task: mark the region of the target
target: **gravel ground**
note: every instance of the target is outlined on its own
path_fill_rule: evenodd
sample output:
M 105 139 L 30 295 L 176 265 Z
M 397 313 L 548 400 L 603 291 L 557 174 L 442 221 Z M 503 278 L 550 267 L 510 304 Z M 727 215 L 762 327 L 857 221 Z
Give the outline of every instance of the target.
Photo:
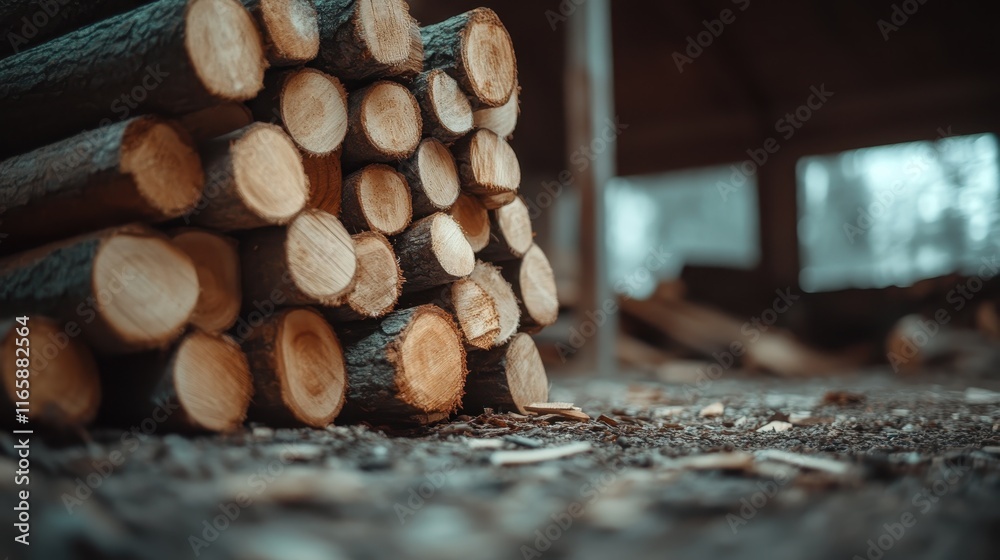
M 487 413 L 402 433 L 357 426 L 286 430 L 252 427 L 233 435 L 189 437 L 150 430 L 92 432 L 83 444 L 31 441 L 31 547 L 14 544 L 11 523 L 3 523 L 4 553 L 12 558 L 147 559 L 217 558 L 305 560 L 400 558 L 763 558 L 993 558 L 1000 538 L 1000 397 L 1000 386 L 979 380 L 971 391 L 953 376 L 941 374 L 899 379 L 880 372 L 800 382 L 741 376 L 698 386 L 641 381 L 558 381 L 551 400 L 574 402 L 594 419 L 588 422 Z M 14 504 L 14 440 L 0 437 L 0 494 Z M 573 455 L 521 465 L 503 465 L 554 448 Z

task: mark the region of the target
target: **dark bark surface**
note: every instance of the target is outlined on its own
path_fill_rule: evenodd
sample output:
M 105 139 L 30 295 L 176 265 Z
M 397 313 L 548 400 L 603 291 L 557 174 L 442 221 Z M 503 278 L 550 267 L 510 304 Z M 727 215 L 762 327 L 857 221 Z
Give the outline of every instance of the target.
M 104 19 L 131 10 L 154 0 L 0 0 L 0 58 L 19 53 L 54 38 Z

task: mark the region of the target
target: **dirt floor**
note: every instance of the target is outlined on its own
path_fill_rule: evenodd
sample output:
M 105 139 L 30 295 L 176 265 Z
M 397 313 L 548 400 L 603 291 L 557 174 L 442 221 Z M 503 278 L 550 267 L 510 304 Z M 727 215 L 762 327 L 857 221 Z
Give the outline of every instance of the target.
M 90 443 L 55 446 L 32 440 L 30 553 L 13 543 L 10 523 L 3 523 L 4 551 L 11 558 L 148 559 L 221 558 L 303 560 L 402 558 L 573 558 L 590 559 L 663 558 L 995 558 L 1000 532 L 1000 397 L 1000 384 L 977 380 L 972 390 L 950 375 L 902 379 L 878 371 L 846 377 L 801 382 L 746 376 L 695 385 L 640 381 L 556 381 L 551 400 L 574 402 L 594 419 L 587 423 L 492 413 L 458 419 L 412 432 L 388 433 L 361 426 L 308 430 L 275 430 L 259 427 L 226 437 L 162 435 L 152 421 L 130 433 L 102 431 L 90 434 Z M 14 502 L 14 443 L 6 433 L 0 440 L 0 489 L 6 505 Z M 503 462 L 537 459 L 538 450 L 553 447 L 573 455 L 519 466 Z M 769 424 L 780 431 L 759 431 Z

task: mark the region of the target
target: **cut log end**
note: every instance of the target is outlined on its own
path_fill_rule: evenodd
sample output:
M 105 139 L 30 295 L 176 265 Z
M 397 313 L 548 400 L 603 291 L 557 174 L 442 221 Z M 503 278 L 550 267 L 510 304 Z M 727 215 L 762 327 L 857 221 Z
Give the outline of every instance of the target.
M 471 274 L 475 265 L 475 257 L 468 243 L 460 226 L 449 216 L 445 214 L 437 214 L 432 216 L 431 233 L 431 241 L 432 251 L 445 272 L 454 277 L 459 278 Z
M 538 327 L 544 327 L 555 323 L 558 317 L 559 305 L 553 269 L 543 251 L 536 245 L 532 245 L 525 255 L 520 263 L 517 274 L 516 283 L 519 288 L 519 296 L 523 305 L 526 324 L 533 324 Z
M 378 64 L 389 67 L 404 65 L 410 56 L 411 46 L 411 22 L 405 2 L 398 0 L 375 0 L 371 1 L 356 2 L 359 39 L 366 45 L 371 56 Z
M 54 429 L 66 429 L 84 425 L 92 421 L 96 416 L 101 398 L 100 380 L 97 365 L 89 349 L 78 339 L 67 337 L 60 323 L 41 316 L 32 316 L 28 324 L 28 346 L 37 357 L 31 360 L 28 369 L 31 388 L 32 420 Z M 0 324 L 0 371 L 3 386 L 10 402 L 22 400 L 16 397 L 16 392 L 23 388 L 16 385 L 18 380 L 16 362 L 22 356 L 15 329 L 18 325 L 10 322 L 9 327 Z M 66 340 L 65 346 L 59 343 L 60 339 Z
M 521 178 L 520 166 L 515 153 L 508 143 L 493 131 L 486 129 L 478 129 L 457 143 L 455 149 L 455 157 L 458 164 L 463 189 L 479 196 L 489 208 L 496 208 L 509 201 L 515 196 L 520 184 Z
M 329 309 L 328 314 L 341 320 L 356 320 L 381 317 L 390 312 L 396 304 L 402 292 L 402 274 L 394 252 L 390 243 L 383 235 L 373 232 L 364 232 L 353 236 L 358 264 L 354 287 L 341 307 Z
M 495 261 L 499 261 L 522 258 L 533 245 L 533 234 L 529 211 L 522 199 L 518 197 L 514 201 L 491 212 L 490 220 L 491 226 L 491 239 L 489 245 L 481 252 L 483 257 Z
M 235 141 L 231 150 L 234 181 L 244 205 L 266 224 L 284 224 L 294 217 L 307 203 L 309 192 L 300 155 L 292 141 L 276 126 L 259 123 L 250 126 L 243 135 Z
M 498 331 L 495 337 L 484 346 L 478 345 L 482 348 L 491 348 L 503 344 L 509 340 L 517 330 L 520 318 L 520 311 L 517 299 L 512 287 L 503 277 L 500 269 L 492 264 L 481 261 L 477 261 L 473 271 L 468 278 L 482 288 L 492 301 L 498 318 Z
M 449 213 L 461 227 L 474 252 L 479 252 L 487 246 L 490 240 L 490 223 L 488 210 L 478 198 L 467 194 L 460 194 Z
M 500 107 L 492 108 L 482 108 L 474 112 L 474 125 L 478 128 L 483 128 L 491 130 L 501 137 L 509 140 L 515 131 L 520 112 L 519 101 L 519 87 L 515 86 L 509 100 Z
M 408 181 L 412 195 L 414 216 L 425 216 L 435 212 L 449 210 L 458 198 L 461 190 L 455 161 L 449 150 L 438 140 L 433 138 L 426 138 L 420 144 L 415 154 L 401 164 L 400 168 Z
M 471 105 L 458 83 L 442 69 L 433 69 L 419 77 L 414 84 L 414 90 L 422 109 L 424 133 L 444 142 L 452 142 L 463 136 L 472 129 L 474 122 Z
M 266 66 L 262 41 L 255 22 L 250 14 L 238 0 L 193 0 L 188 6 L 186 16 L 185 45 L 192 67 L 209 93 L 222 99 L 241 101 L 247 100 L 255 96 L 263 86 L 263 77 Z
M 282 122 L 295 142 L 309 155 L 325 155 L 339 148 L 347 132 L 347 93 L 338 79 L 318 70 L 306 68 L 296 72 L 285 80 L 280 96 L 280 107 Z
M 214 232 L 197 230 L 185 230 L 175 234 L 172 239 L 174 244 L 188 255 L 196 267 L 200 289 L 200 294 L 194 311 L 190 320 L 191 324 L 207 332 L 214 333 L 224 332 L 234 325 L 239 316 L 242 295 L 238 249 L 235 240 Z
M 350 290 L 356 273 L 357 261 L 354 244 L 348 232 L 336 217 L 320 210 L 307 210 L 300 214 L 288 227 L 286 245 L 287 264 L 292 280 L 299 291 L 318 302 L 336 303 Z
M 288 66 L 307 62 L 316 57 L 319 49 L 319 35 L 316 10 L 311 0 L 259 0 L 259 17 L 262 24 L 268 59 L 272 65 Z
M 472 11 L 462 41 L 462 55 L 465 72 L 472 90 L 471 93 L 485 105 L 491 107 L 497 107 L 507 102 L 514 88 L 516 79 L 516 64 L 512 41 L 506 29 L 492 10 L 482 8 Z
M 162 216 L 171 218 L 180 216 L 194 207 L 201 195 L 204 184 L 204 177 L 199 156 L 193 147 L 190 137 L 178 126 L 156 119 L 140 118 L 132 121 L 124 132 L 121 145 L 120 171 L 131 176 L 141 197 Z
M 195 332 L 180 341 L 173 358 L 172 369 L 173 382 L 179 404 L 189 420 L 197 427 L 211 431 L 225 432 L 234 430 L 244 422 L 253 391 L 253 387 L 247 359 L 236 343 L 227 336 Z
M 166 240 L 158 237 L 122 233 L 111 237 L 102 243 L 94 260 L 91 280 L 95 294 L 114 294 L 107 297 L 98 298 L 97 307 L 117 342 L 110 344 L 111 348 L 120 346 L 140 348 L 151 348 L 164 346 L 178 335 L 195 308 L 199 295 L 199 286 L 197 272 L 190 258 Z
M 366 133 L 372 145 L 387 157 L 397 159 L 408 156 L 415 150 L 419 142 L 421 133 L 421 120 L 417 103 L 411 94 L 401 85 L 391 82 L 376 83 L 362 101 L 361 118 Z
M 409 225 L 412 215 L 410 192 L 406 179 L 394 169 L 384 164 L 372 164 L 356 172 L 344 180 L 342 207 L 342 218 L 345 225 L 355 231 L 371 230 L 387 235 L 394 235 L 400 233 Z
M 469 413 L 479 414 L 484 407 L 527 414 L 526 407 L 533 403 L 546 402 L 548 398 L 548 382 L 543 363 L 537 348 L 531 337 L 524 333 L 517 333 L 508 345 L 485 352 L 470 352 L 468 358 L 470 372 L 468 377 L 464 407 Z
M 422 306 L 415 314 L 409 325 L 401 335 L 402 343 L 400 350 L 397 382 L 400 399 L 423 413 L 449 413 L 458 408 L 466 375 L 465 356 L 460 337 L 452 320 L 443 310 L 434 306 Z

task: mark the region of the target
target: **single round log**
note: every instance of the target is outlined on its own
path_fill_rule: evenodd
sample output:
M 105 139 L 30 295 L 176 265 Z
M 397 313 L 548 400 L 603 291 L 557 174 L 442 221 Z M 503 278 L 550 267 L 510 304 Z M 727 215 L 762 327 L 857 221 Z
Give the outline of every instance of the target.
M 404 230 L 411 222 L 412 212 L 410 190 L 404 177 L 393 168 L 383 164 L 371 164 L 344 178 L 342 189 L 341 220 L 349 231 L 358 232 L 370 230 L 387 235 L 395 235 Z
M 490 222 L 491 232 L 489 245 L 480 252 L 481 258 L 496 262 L 522 258 L 533 245 L 533 234 L 529 210 L 521 198 L 517 197 L 510 203 L 490 212 Z
M 423 64 L 423 47 L 416 22 L 409 16 L 407 3 L 403 0 L 315 0 L 319 19 L 320 47 L 318 55 L 312 63 L 315 67 L 349 81 L 363 81 L 392 76 L 411 77 L 422 70 Z
M 244 303 L 258 307 L 269 303 L 271 308 L 284 305 L 310 305 L 315 304 L 336 305 L 352 288 L 358 262 L 351 236 L 337 218 L 320 210 L 310 209 L 302 212 L 288 226 L 264 228 L 247 232 L 241 237 L 240 247 L 243 276 Z
M 380 81 L 352 92 L 349 98 L 348 130 L 344 143 L 342 162 L 347 169 L 354 169 L 368 163 L 380 162 L 384 163 L 393 162 L 410 156 L 418 146 L 421 134 L 421 120 L 419 107 L 416 100 L 405 87 L 394 82 Z
M 256 20 L 260 28 L 265 49 L 266 57 L 271 66 L 291 66 L 305 63 L 315 58 L 319 50 L 319 41 L 318 18 L 313 2 L 309 0 L 242 0 Z
M 179 118 L 179 124 L 188 131 L 195 143 L 199 144 L 230 133 L 250 125 L 253 121 L 253 116 L 249 108 L 242 103 L 233 102 L 219 104 L 184 115 Z
M 471 105 L 458 83 L 443 70 L 434 69 L 416 76 L 412 86 L 412 91 L 421 108 L 424 135 L 432 137 L 449 144 L 459 139 L 473 128 L 473 115 Z
M 486 408 L 504 412 L 529 413 L 524 407 L 533 403 L 548 402 L 548 382 L 544 366 L 537 348 L 531 337 L 524 333 L 518 333 L 508 344 L 489 351 L 468 352 L 469 373 L 466 384 L 466 393 L 463 399 L 463 410 L 472 415 L 478 415 Z
M 412 293 L 452 282 L 471 274 L 475 265 L 475 256 L 459 225 L 447 214 L 437 213 L 417 221 L 406 231 L 395 238 L 393 242 L 405 280 L 403 288 L 404 293 Z
M 437 212 L 450 210 L 460 193 L 460 187 L 457 169 L 453 156 L 441 142 L 432 138 L 422 140 L 414 155 L 400 163 L 400 168 L 410 188 L 414 216 L 421 217 Z
M 0 155 L 10 155 L 62 139 L 81 130 L 145 113 L 180 115 L 226 101 L 241 101 L 253 98 L 262 87 L 265 60 L 260 36 L 252 17 L 238 0 L 160 0 L 113 18 L 106 19 L 0 61 L 0 122 L 18 134 L 0 134 Z
M 204 144 L 202 150 L 207 182 L 201 199 L 193 210 L 184 218 L 186 222 L 204 227 L 225 231 L 241 230 L 286 223 L 299 213 L 308 200 L 309 190 L 300 155 L 293 142 L 278 126 L 262 123 L 254 124 Z
M 436 306 L 426 305 L 396 311 L 377 321 L 357 324 L 344 334 L 349 390 L 342 417 L 355 421 L 363 420 L 373 424 L 426 424 L 444 419 L 459 407 L 466 375 L 465 354 L 460 335 L 450 315 Z
M 202 330 L 212 333 L 220 333 L 226 331 L 234 325 L 239 316 L 242 299 L 242 286 L 238 244 L 234 239 L 212 231 L 192 229 L 186 229 L 173 233 L 172 242 L 191 259 L 196 268 L 200 289 L 200 293 L 189 323 Z
M 327 155 L 341 146 L 347 130 L 347 93 L 338 79 L 315 69 L 303 68 L 270 74 L 265 81 L 265 88 L 249 106 L 257 120 L 279 124 L 305 154 L 312 156 Z
M 324 309 L 324 315 L 333 321 L 340 322 L 356 321 L 384 316 L 394 308 L 402 292 L 403 277 L 395 253 L 386 237 L 377 232 L 363 232 L 353 236 L 358 263 L 354 287 L 339 306 Z
M 339 413 L 344 403 L 347 379 L 343 352 L 340 342 L 333 330 L 320 314 L 310 308 L 296 308 L 282 311 L 264 321 L 243 344 L 253 377 L 255 396 L 250 412 L 250 419 L 281 426 L 303 425 L 319 428 L 329 425 Z
M 449 213 L 458 223 L 462 229 L 474 252 L 478 252 L 487 246 L 490 240 L 490 225 L 489 212 L 480 200 L 474 196 L 461 193 Z
M 199 157 L 188 134 L 175 123 L 151 117 L 140 117 L 80 134 L 52 145 L 0 162 L 0 231 L 7 235 L 0 246 L 0 251 L 7 253 L 80 233 L 136 221 L 161 222 L 175 218 L 192 209 L 202 194 L 204 178 Z
M 100 415 L 102 422 L 120 426 L 137 425 L 148 432 L 162 424 L 165 429 L 184 431 L 230 432 L 239 428 L 244 422 L 253 394 L 253 384 L 247 359 L 237 343 L 229 336 L 195 331 L 186 335 L 169 351 L 151 352 L 103 360 L 100 365 L 106 397 Z
M 463 190 L 478 196 L 488 208 L 493 209 L 509 203 L 516 197 L 521 179 L 520 166 L 515 153 L 507 142 L 490 129 L 477 129 L 460 140 L 453 147 L 453 153 L 455 157 Z
M 535 332 L 556 322 L 558 317 L 559 305 L 553 269 L 543 251 L 536 245 L 532 245 L 522 259 L 502 263 L 503 276 L 510 282 L 521 304 L 521 325 L 527 332 Z
M 66 331 L 60 322 L 41 316 L 32 316 L 23 324 L 13 320 L 0 324 L 0 376 L 5 394 L 9 403 L 28 402 L 30 422 L 57 430 L 70 429 L 88 424 L 96 417 L 101 398 L 100 380 L 96 363 L 90 349 L 78 338 L 79 330 Z
M 513 44 L 507 31 L 495 13 L 487 8 L 478 8 L 438 23 L 421 28 L 421 34 L 424 45 L 425 68 L 443 68 L 460 83 L 467 94 L 476 101 L 477 107 L 498 107 L 507 102 L 515 87 L 517 70 Z
M 0 261 L 0 308 L 7 314 L 35 316 L 44 315 L 68 323 L 67 328 L 79 329 L 92 348 L 105 353 L 127 353 L 165 346 L 181 334 L 195 307 L 199 292 L 197 273 L 191 260 L 162 235 L 146 227 L 138 225 L 109 229 L 38 248 Z
M 501 137 L 509 141 L 513 137 L 513 133 L 516 127 L 520 111 L 519 102 L 520 86 L 515 86 L 509 100 L 501 106 L 494 108 L 486 107 L 476 110 L 473 114 L 475 128 L 482 128 L 491 130 Z

